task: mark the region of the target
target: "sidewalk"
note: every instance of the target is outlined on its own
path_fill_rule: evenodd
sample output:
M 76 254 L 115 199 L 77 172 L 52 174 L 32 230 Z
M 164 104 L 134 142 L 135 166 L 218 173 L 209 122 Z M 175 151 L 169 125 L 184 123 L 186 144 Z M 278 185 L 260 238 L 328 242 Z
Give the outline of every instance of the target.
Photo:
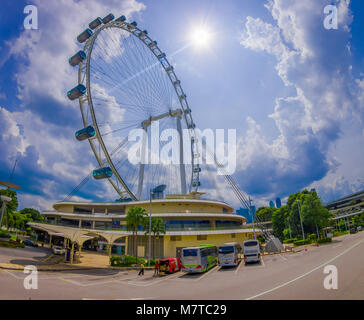
M 94 269 L 103 270 L 119 270 L 123 271 L 128 270 L 139 270 L 139 266 L 137 267 L 113 267 L 109 265 L 109 259 L 108 255 L 99 254 L 90 252 L 81 252 L 81 262 L 75 261 L 73 264 L 61 262 L 56 263 L 50 263 L 53 259 L 55 262 L 58 260 L 55 258 L 60 258 L 60 256 L 54 256 L 50 255 L 48 258 L 44 259 L 44 263 L 40 264 L 34 264 L 37 268 L 38 271 L 61 271 L 84 270 L 90 270 Z M 0 263 L 0 269 L 12 270 L 23 271 L 25 266 L 26 265 L 7 263 Z M 145 270 L 152 270 L 155 268 L 153 266 L 149 267 L 145 266 Z M 30 261 L 27 265 L 31 265 Z

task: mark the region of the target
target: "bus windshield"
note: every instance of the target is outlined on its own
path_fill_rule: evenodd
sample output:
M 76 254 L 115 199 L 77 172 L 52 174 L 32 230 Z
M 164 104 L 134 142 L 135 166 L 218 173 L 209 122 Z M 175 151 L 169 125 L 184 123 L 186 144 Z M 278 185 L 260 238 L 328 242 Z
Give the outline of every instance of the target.
M 183 256 L 197 256 L 197 250 L 195 249 L 187 249 L 183 250 Z
M 245 246 L 247 247 L 256 246 L 258 245 L 258 241 L 247 241 L 249 242 L 245 242 L 244 245 Z
M 226 246 L 224 247 L 219 247 L 219 253 L 225 254 L 229 253 L 233 253 L 234 251 L 234 247 L 232 246 Z

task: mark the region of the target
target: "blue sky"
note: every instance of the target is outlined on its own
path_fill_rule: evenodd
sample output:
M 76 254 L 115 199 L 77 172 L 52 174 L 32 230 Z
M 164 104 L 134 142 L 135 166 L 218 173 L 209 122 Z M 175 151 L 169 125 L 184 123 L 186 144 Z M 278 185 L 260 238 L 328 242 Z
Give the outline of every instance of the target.
M 130 20 L 134 20 L 155 39 L 174 65 L 188 98 L 198 128 L 236 128 L 238 136 L 238 165 L 235 177 L 242 189 L 252 196 L 257 205 L 265 204 L 277 196 L 284 197 L 305 187 L 316 188 L 325 202 L 364 188 L 364 78 L 364 22 L 363 5 L 360 1 L 294 0 L 201 1 L 185 0 L 153 0 L 149 1 L 121 0 L 9 1 L 4 1 L 0 16 L 0 180 L 8 180 L 15 159 L 19 159 L 13 181 L 23 187 L 19 193 L 20 207 L 34 206 L 40 209 L 47 209 L 56 201 L 63 199 L 96 164 L 87 144 L 81 144 L 74 139 L 74 132 L 81 127 L 81 118 L 78 105 L 67 100 L 65 93 L 74 83 L 78 74 L 67 65 L 67 60 L 78 48 L 75 37 L 94 18 L 112 12 L 116 15 L 126 14 Z M 118 197 L 107 183 L 98 184 L 91 180 L 78 196 L 82 199 L 112 200 Z M 212 32 L 211 44 L 204 50 L 186 46 L 189 35 L 202 24 Z M 24 8 L 29 3 L 38 7 L 39 30 L 23 30 Z M 339 22 L 337 30 L 325 30 L 323 8 L 329 4 L 337 5 Z M 223 187 L 221 192 L 229 202 L 229 190 Z

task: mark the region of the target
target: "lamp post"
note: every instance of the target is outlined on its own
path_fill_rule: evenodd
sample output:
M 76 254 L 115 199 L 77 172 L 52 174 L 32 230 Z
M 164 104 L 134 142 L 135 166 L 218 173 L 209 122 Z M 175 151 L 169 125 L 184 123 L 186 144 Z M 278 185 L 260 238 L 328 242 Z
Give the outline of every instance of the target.
M 11 201 L 12 199 L 9 197 L 2 195 L 1 194 L 0 198 L 2 202 L 1 212 L 0 219 L 0 230 L 2 226 L 2 221 L 4 214 L 6 206 L 6 203 Z
M 305 240 L 305 236 L 303 226 L 303 224 L 300 211 L 300 207 L 298 199 L 297 200 L 298 209 L 300 220 L 301 228 L 302 230 L 303 240 Z
M 152 206 L 152 196 L 153 192 L 151 188 L 150 191 L 150 201 L 149 218 L 149 230 L 148 241 L 149 245 L 148 260 L 148 266 L 150 266 L 151 258 L 151 224 Z

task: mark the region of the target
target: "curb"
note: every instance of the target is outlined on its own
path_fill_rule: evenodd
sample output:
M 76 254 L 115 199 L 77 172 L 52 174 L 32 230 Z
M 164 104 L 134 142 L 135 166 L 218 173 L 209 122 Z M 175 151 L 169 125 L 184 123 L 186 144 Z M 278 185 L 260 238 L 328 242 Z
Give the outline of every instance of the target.
M 40 266 L 36 266 L 38 271 L 56 272 L 69 271 L 93 270 L 115 270 L 124 271 L 135 270 L 139 270 L 139 268 L 133 267 L 123 267 L 125 268 L 119 267 L 85 267 L 65 268 L 60 268 L 56 269 L 52 268 L 38 268 Z M 25 266 L 21 268 L 19 267 L 9 267 L 1 266 L 0 264 L 0 269 L 7 270 L 23 271 Z M 143 268 L 146 270 L 152 270 L 154 269 L 150 267 L 148 268 Z

